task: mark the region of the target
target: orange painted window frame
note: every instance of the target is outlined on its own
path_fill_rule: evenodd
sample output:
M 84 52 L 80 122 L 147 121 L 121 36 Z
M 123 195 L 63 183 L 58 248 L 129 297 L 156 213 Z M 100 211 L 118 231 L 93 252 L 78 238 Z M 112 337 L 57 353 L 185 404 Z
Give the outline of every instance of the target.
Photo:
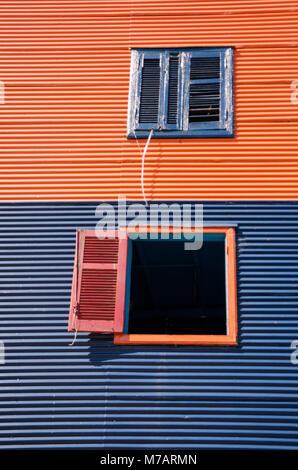
M 213 227 L 203 229 L 203 233 L 221 233 L 225 234 L 226 246 L 226 264 L 227 306 L 228 328 L 228 335 L 179 335 L 149 334 L 132 334 L 114 333 L 114 343 L 118 345 L 143 345 L 147 344 L 190 345 L 200 345 L 233 346 L 237 345 L 237 292 L 236 269 L 236 252 L 235 229 L 231 228 Z

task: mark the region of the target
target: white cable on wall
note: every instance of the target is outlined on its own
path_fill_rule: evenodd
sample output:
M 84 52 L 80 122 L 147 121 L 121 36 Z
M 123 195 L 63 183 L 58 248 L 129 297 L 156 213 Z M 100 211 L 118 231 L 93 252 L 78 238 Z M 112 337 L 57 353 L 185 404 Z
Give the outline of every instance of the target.
M 141 179 L 141 183 L 142 193 L 145 204 L 146 206 L 147 204 L 147 203 L 144 186 L 144 174 L 145 158 L 148 147 L 153 133 L 153 129 L 151 129 L 142 155 L 142 164 Z
M 136 141 L 140 154 L 142 157 L 142 161 L 141 180 L 141 185 L 143 198 L 146 205 L 147 205 L 147 202 L 144 187 L 144 171 L 145 161 L 145 157 L 151 138 L 153 133 L 153 129 L 151 129 L 145 146 L 143 152 L 142 151 L 136 134 L 135 131 L 133 131 L 135 136 Z

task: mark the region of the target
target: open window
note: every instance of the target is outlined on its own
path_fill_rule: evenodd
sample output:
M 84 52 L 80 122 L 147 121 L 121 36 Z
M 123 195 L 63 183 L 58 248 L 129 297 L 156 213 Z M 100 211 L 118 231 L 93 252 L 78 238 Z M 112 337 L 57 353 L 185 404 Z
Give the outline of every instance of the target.
M 131 67 L 128 121 L 128 138 L 146 138 L 153 128 L 153 138 L 202 137 L 226 137 L 233 136 L 233 86 L 232 82 L 233 68 L 233 48 L 220 48 L 152 49 L 133 49 L 131 57 Z
M 94 231 L 79 231 L 77 235 L 77 244 L 69 324 L 69 331 L 113 332 L 115 344 L 182 344 L 237 345 L 235 245 L 235 234 L 233 228 L 204 228 L 203 245 L 199 250 L 185 250 L 184 239 L 177 240 L 172 236 L 167 240 L 162 239 L 159 232 L 156 239 L 144 239 L 130 240 L 125 232 L 113 239 L 98 240 Z

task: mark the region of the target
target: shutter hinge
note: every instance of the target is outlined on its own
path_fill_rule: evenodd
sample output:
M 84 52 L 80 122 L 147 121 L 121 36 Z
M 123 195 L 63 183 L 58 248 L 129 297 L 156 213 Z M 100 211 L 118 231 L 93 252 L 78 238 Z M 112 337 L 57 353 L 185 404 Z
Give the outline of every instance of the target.
M 78 302 L 73 308 L 73 315 L 76 316 L 79 314 L 79 308 L 80 306 Z

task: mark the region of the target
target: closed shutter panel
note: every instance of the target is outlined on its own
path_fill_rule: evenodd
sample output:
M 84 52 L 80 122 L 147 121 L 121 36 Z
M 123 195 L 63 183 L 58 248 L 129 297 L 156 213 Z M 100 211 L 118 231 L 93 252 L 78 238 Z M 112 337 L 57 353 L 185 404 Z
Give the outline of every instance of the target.
M 156 129 L 159 127 L 160 113 L 161 71 L 161 63 L 160 54 L 152 56 L 147 56 L 144 54 L 142 65 L 140 80 L 140 97 L 138 115 L 138 129 Z
M 168 94 L 167 117 L 167 128 L 177 129 L 178 123 L 178 95 L 179 89 L 178 91 L 179 82 L 178 84 L 179 70 L 179 54 L 170 54 L 169 61 L 169 73 Z
M 119 238 L 117 232 L 117 237 L 113 239 L 98 239 L 93 230 L 86 230 L 77 232 L 76 250 L 69 320 L 69 331 L 108 332 L 123 332 L 124 313 L 127 248 L 127 238 Z

